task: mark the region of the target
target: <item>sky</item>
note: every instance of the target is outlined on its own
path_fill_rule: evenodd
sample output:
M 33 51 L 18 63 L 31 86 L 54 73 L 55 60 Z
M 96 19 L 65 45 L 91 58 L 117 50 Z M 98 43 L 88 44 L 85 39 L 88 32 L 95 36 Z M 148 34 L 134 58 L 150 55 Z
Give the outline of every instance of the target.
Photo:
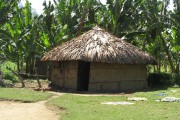
M 35 9 L 38 14 L 41 14 L 43 10 L 43 5 L 42 5 L 44 1 L 48 2 L 51 1 L 53 4 L 53 0 L 30 0 L 28 1 L 31 2 L 32 8 Z M 169 6 L 169 10 L 173 10 L 172 1 L 173 0 L 170 0 L 171 5 Z M 100 0 L 102 4 L 106 4 L 106 0 Z M 26 0 L 21 0 L 23 5 L 24 5 Z
M 42 13 L 43 9 L 43 5 L 42 5 L 44 1 L 48 2 L 49 1 L 54 1 L 52 0 L 29 0 L 30 4 L 31 2 L 31 7 L 36 10 L 37 13 L 40 14 Z M 26 1 L 27 0 L 21 0 L 22 4 L 24 5 Z
M 53 3 L 53 0 L 33 0 L 29 0 L 29 2 L 30 2 L 33 9 L 35 9 L 38 14 L 41 14 L 43 10 L 43 5 L 42 5 L 44 1 L 46 1 L 48 3 L 50 1 Z M 105 4 L 106 2 L 106 0 L 100 0 L 102 4 Z M 22 4 L 24 5 L 26 1 L 27 0 L 21 0 Z

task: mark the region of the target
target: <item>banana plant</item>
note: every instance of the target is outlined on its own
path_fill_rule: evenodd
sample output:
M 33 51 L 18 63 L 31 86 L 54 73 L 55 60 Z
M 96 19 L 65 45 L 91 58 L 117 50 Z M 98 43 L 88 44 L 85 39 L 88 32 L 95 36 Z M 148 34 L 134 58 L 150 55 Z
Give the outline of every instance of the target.
M 11 18 L 13 18 L 16 13 L 15 8 L 17 7 L 20 0 L 1 0 L 0 3 L 0 27 L 1 27 L 7 22 L 11 20 Z
M 58 0 L 55 4 L 56 6 L 55 11 L 58 22 L 60 24 L 61 28 L 67 27 L 66 33 L 65 34 L 67 35 L 68 39 L 75 37 L 79 35 L 83 32 L 88 30 L 99 23 L 98 20 L 101 18 L 98 18 L 98 14 L 101 9 L 102 5 L 99 0 Z
M 6 44 L 5 43 L 6 40 L 10 39 L 10 38 L 9 34 L 5 31 L 3 27 L 4 25 L 5 24 L 11 20 L 15 15 L 16 13 L 15 9 L 18 5 L 19 0 L 1 0 L 0 3 L 0 47 L 1 45 L 0 52 L 0 61 L 3 60 L 7 59 L 6 58 L 4 53 L 2 49 L 3 48 L 4 48 Z
M 4 24 L 3 29 L 4 27 L 3 33 L 5 33 L 0 35 L 4 37 L 2 37 L 1 44 L 3 44 L 1 48 L 3 51 L 4 55 L 6 55 L 6 58 L 17 63 L 19 73 L 20 71 L 20 63 L 23 63 L 25 59 L 29 58 L 27 57 L 31 58 L 30 56 L 33 51 L 31 49 L 30 51 L 32 44 L 33 46 L 33 41 L 31 41 L 30 36 L 30 35 L 32 28 L 32 19 L 31 6 L 29 2 L 27 0 L 24 8 L 18 8 L 20 7 L 16 6 L 16 14 L 11 20 L 11 21 Z
M 173 0 L 174 8 L 174 12 L 173 10 L 170 14 L 171 30 L 170 28 L 171 32 L 171 34 L 168 34 L 168 36 L 171 40 L 171 48 L 170 50 L 172 53 L 175 64 L 175 72 L 178 74 L 180 74 L 180 30 L 179 32 L 180 26 L 180 2 L 176 0 Z

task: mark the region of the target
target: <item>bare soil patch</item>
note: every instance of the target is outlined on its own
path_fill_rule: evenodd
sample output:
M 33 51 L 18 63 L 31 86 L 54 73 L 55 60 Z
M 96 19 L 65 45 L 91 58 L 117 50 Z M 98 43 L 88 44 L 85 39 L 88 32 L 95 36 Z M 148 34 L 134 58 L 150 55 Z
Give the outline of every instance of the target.
M 35 88 L 38 88 L 38 85 L 37 80 L 30 80 L 26 79 L 28 80 L 24 80 L 25 86 L 25 88 L 33 88 L 31 89 Z M 40 82 L 42 86 L 42 88 L 48 88 L 48 84 L 51 82 L 46 80 L 41 80 Z M 17 83 L 15 83 L 14 87 L 17 88 L 21 88 L 22 86 L 23 85 L 19 82 Z
M 0 119 L 3 120 L 58 120 L 60 118 L 59 113 L 60 112 L 56 109 L 54 109 L 51 107 L 46 106 L 45 103 L 51 99 L 58 97 L 63 94 L 58 93 L 60 94 L 57 94 L 48 100 L 44 101 L 40 101 L 35 103 L 25 103 L 9 101 L 0 101 Z

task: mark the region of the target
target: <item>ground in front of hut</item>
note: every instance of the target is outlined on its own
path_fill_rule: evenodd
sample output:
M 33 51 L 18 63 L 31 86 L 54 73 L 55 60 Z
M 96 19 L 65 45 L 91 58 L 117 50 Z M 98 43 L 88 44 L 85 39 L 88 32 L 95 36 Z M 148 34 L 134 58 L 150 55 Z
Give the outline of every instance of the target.
M 34 93 L 32 89 L 37 88 L 37 83 L 36 82 L 26 81 L 25 80 L 26 88 L 22 89 L 23 88 L 18 88 L 22 85 L 19 83 L 18 82 L 15 86 L 15 88 L 0 88 L 1 91 L 0 92 L 1 97 L 0 104 L 0 120 L 59 120 L 60 116 L 60 111 L 57 109 L 51 106 L 51 107 L 46 105 L 46 103 L 52 99 L 53 99 L 62 95 L 62 93 L 50 92 L 40 92 Z M 49 98 L 50 99 L 46 99 L 46 97 L 48 97 L 43 95 L 47 93 L 48 94 L 49 93 L 54 95 Z M 49 84 L 45 82 L 41 82 L 43 87 L 47 87 L 48 85 Z M 33 96 L 35 96 L 36 99 L 37 97 L 37 100 L 31 99 L 34 98 Z M 25 101 L 29 101 L 28 103 Z M 9 94 L 8 96 L 6 95 Z M 28 95 L 28 99 L 27 97 Z
M 5 101 L 1 101 L 0 104 L 0 116 L 1 120 L 58 120 L 59 116 L 58 117 L 57 112 L 49 109 L 44 105 L 45 101 L 41 101 L 36 103 L 25 103 L 15 102 Z

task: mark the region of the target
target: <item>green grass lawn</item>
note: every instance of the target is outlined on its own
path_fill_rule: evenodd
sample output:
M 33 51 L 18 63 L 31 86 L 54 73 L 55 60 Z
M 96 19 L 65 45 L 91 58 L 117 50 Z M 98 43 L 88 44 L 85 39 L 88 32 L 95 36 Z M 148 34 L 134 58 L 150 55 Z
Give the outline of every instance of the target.
M 15 101 L 28 102 L 34 102 L 42 100 L 44 100 L 48 99 L 51 95 L 52 94 L 42 92 L 38 92 L 31 90 L 27 89 L 7 88 L 0 88 L 0 100 L 11 100 Z
M 131 94 L 127 95 L 115 96 L 81 96 L 70 94 L 66 94 L 62 96 L 52 100 L 47 103 L 50 105 L 54 105 L 58 107 L 62 110 L 61 115 L 61 119 L 64 120 L 165 120 L 175 120 L 179 118 L 180 114 L 180 102 L 157 102 L 154 100 L 166 97 L 180 97 L 180 88 L 170 88 L 167 90 L 161 90 L 145 92 L 138 92 Z M 145 97 L 149 100 L 145 101 L 129 101 L 136 103 L 132 105 L 104 105 L 100 103 L 105 102 L 114 102 L 127 101 L 128 96 L 129 97 Z M 165 93 L 168 95 L 164 96 L 161 96 L 155 95 L 159 93 Z M 170 90 L 178 90 L 178 92 L 174 93 Z

